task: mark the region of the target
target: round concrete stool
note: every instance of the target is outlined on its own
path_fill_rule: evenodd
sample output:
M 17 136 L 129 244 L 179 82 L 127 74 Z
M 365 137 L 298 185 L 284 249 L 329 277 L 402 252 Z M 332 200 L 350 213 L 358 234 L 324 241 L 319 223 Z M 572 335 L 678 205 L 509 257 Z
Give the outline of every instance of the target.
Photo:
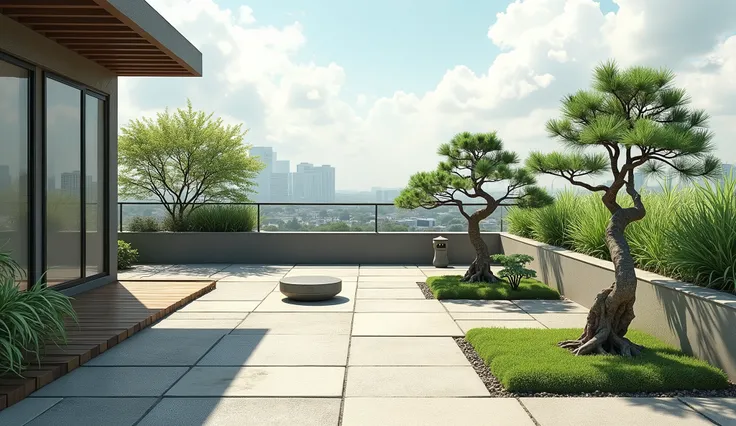
M 342 289 L 342 281 L 340 278 L 325 276 L 294 276 L 280 279 L 280 292 L 290 299 L 298 301 L 321 301 L 330 299 L 336 296 Z

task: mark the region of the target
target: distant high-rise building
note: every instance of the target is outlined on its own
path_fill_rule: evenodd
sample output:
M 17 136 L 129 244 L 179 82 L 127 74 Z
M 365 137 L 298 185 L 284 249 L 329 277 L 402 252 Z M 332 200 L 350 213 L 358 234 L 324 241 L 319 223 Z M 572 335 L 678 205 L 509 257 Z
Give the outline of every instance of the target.
M 293 197 L 294 201 L 302 202 L 329 203 L 335 201 L 335 168 L 328 165 L 316 167 L 310 163 L 301 163 L 297 165 L 297 170 L 293 177 Z
M 81 171 L 75 171 L 73 172 L 65 172 L 61 173 L 61 190 L 68 193 L 72 195 L 78 195 L 80 191 L 81 185 Z
M 291 198 L 292 184 L 291 180 L 292 176 L 290 172 L 290 162 L 287 160 L 274 160 L 273 167 L 273 172 L 271 176 L 271 202 L 289 202 Z
M 274 154 L 272 147 L 253 147 L 250 151 L 250 156 L 258 157 L 260 161 L 264 163 L 265 167 L 259 173 L 255 180 L 256 187 L 254 188 L 256 192 L 254 196 L 255 201 L 260 202 L 267 202 L 271 201 L 271 176 L 273 172 Z
M 12 183 L 12 179 L 10 173 L 10 165 L 0 165 L 0 190 L 9 189 Z
M 375 198 L 377 203 L 393 203 L 394 199 L 398 197 L 401 191 L 400 189 L 389 189 L 375 188 L 374 190 L 375 194 Z
M 290 161 L 288 160 L 274 160 L 273 167 L 273 173 L 290 173 Z

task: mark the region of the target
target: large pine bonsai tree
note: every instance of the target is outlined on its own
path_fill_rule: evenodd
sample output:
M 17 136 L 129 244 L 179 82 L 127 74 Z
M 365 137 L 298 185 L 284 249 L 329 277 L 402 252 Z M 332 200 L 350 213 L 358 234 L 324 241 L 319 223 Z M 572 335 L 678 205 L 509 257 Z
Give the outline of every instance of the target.
M 700 176 L 711 177 L 720 170 L 720 162 L 709 153 L 713 151 L 712 134 L 707 128 L 707 116 L 705 112 L 688 108 L 690 101 L 684 90 L 673 85 L 674 74 L 668 70 L 643 67 L 619 68 L 614 61 L 599 66 L 595 69 L 592 90 L 578 92 L 562 100 L 562 118 L 548 121 L 548 133 L 572 150 L 565 153 L 532 153 L 526 164 L 532 170 L 564 178 L 573 185 L 602 194 L 602 201 L 612 216 L 604 235 L 615 269 L 615 281 L 612 286 L 600 292 L 589 312 L 583 334 L 576 340 L 561 342 L 560 346 L 571 350 L 578 355 L 602 353 L 620 354 L 626 356 L 637 355 L 643 348 L 624 337 L 633 318 L 637 284 L 634 262 L 624 232 L 628 225 L 645 217 L 646 209 L 634 185 L 634 171 L 639 169 L 646 173 L 661 173 L 672 171 L 687 179 Z M 631 201 L 631 207 L 623 207 L 616 197 L 623 188 Z M 609 181 L 606 185 L 584 180 L 597 175 L 607 175 Z M 602 151 L 598 153 L 588 152 L 595 149 Z
M 456 135 L 449 143 L 441 144 L 437 153 L 445 158 L 435 171 L 417 173 L 411 177 L 408 185 L 395 200 L 396 207 L 411 209 L 420 208 L 432 209 L 442 206 L 456 206 L 468 222 L 468 233 L 472 244 L 477 256 L 462 279 L 469 282 L 494 282 L 498 280 L 491 271 L 489 251 L 481 236 L 480 222 L 489 217 L 499 206 L 540 206 L 552 202 L 551 198 L 542 190 L 535 186 L 535 178 L 533 173 L 524 168 L 514 167 L 520 161 L 515 153 L 504 150 L 502 142 L 495 132 L 473 134 L 466 132 Z M 505 193 L 499 197 L 494 197 L 488 190 L 487 185 L 506 181 Z M 466 211 L 462 196 L 475 202 L 485 203 L 484 207 L 471 213 Z

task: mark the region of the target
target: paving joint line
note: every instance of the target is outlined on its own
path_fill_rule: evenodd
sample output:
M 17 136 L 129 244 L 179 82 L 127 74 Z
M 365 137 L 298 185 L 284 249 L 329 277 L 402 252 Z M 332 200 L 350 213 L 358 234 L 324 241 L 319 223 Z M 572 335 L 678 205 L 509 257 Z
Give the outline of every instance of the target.
M 524 410 L 529 417 L 536 426 L 541 426 L 541 425 L 535 418 L 530 411 L 523 403 L 519 397 L 514 397 L 514 398 L 520 405 Z
M 679 396 L 675 398 L 684 405 L 692 410 L 703 418 L 715 425 L 722 426 L 717 422 L 698 410 L 687 402 L 680 397 Z

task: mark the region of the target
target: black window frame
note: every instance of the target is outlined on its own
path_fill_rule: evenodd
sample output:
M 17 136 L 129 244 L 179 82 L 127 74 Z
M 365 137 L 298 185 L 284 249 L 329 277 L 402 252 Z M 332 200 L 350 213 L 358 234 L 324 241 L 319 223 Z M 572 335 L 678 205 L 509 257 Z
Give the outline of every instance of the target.
M 64 282 L 53 286 L 54 289 L 63 290 L 96 279 L 110 275 L 110 210 L 109 206 L 110 194 L 109 184 L 110 176 L 110 136 L 110 96 L 83 84 L 47 70 L 42 71 L 42 121 L 41 125 L 42 133 L 42 191 L 42 234 L 41 261 L 44 272 L 48 270 L 47 242 L 48 238 L 47 221 L 47 174 L 48 170 L 47 119 L 46 115 L 47 105 L 47 83 L 49 79 L 76 89 L 80 90 L 80 145 L 80 191 L 81 207 L 80 216 L 80 278 Z M 99 232 L 103 232 L 103 272 L 98 273 L 90 276 L 86 276 L 86 232 L 87 228 L 86 217 L 86 194 L 87 190 L 86 177 L 86 98 L 87 94 L 103 102 L 103 170 L 104 180 L 102 201 L 104 226 Z
M 34 218 L 34 214 L 36 211 L 35 192 L 36 194 L 36 169 L 34 160 L 37 155 L 35 147 L 36 134 L 35 127 L 36 122 L 35 118 L 36 78 L 36 67 L 32 64 L 5 53 L 0 49 L 0 60 L 28 71 L 28 92 L 27 107 L 28 121 L 26 155 L 27 153 L 27 186 L 26 195 L 28 203 L 28 210 L 26 213 L 26 221 L 27 225 L 26 236 L 28 239 L 26 272 L 27 288 L 29 289 L 36 284 L 40 277 L 36 268 L 36 249 L 35 238 L 37 234 Z

